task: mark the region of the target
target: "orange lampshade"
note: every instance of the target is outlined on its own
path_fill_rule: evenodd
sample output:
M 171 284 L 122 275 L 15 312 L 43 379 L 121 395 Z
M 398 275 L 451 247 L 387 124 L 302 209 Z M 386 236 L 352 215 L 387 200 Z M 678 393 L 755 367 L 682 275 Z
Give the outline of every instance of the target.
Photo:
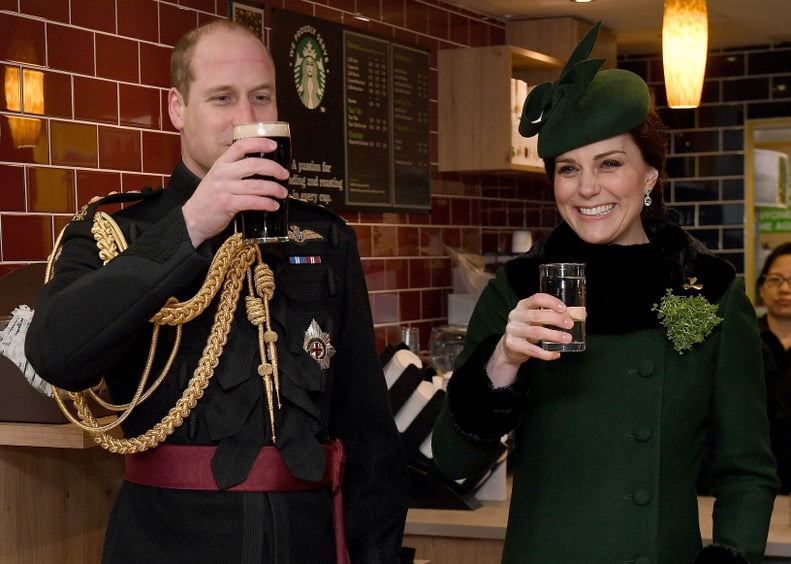
M 662 34 L 663 60 L 665 83 L 668 105 L 672 108 L 693 108 L 699 106 L 701 96 L 706 64 L 708 45 L 708 20 L 706 0 L 665 0 Z

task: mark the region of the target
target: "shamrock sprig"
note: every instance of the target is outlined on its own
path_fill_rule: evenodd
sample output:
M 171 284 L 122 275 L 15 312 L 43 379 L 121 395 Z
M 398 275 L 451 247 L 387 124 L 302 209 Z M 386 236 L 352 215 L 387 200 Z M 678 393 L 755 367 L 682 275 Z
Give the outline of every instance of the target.
M 654 304 L 651 311 L 657 311 L 660 323 L 666 330 L 668 339 L 672 342 L 676 351 L 681 355 L 687 350 L 691 349 L 694 344 L 701 343 L 723 319 L 717 316 L 718 305 L 709 303 L 703 295 L 691 296 L 675 296 L 669 288 L 659 304 Z

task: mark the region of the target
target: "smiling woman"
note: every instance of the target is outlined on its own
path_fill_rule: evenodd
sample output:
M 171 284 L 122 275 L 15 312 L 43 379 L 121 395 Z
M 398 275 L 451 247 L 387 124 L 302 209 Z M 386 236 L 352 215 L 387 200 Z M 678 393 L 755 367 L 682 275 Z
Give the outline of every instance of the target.
M 514 431 L 513 487 L 502 562 L 519 563 L 530 553 L 532 563 L 630 561 L 662 564 L 727 562 L 760 564 L 778 482 L 769 442 L 760 342 L 754 310 L 732 266 L 714 255 L 682 229 L 665 209 L 662 184 L 666 154 L 664 126 L 649 106 L 648 86 L 639 76 L 621 69 L 600 70 L 603 59 L 588 60 L 598 29 L 596 25 L 573 52 L 557 82 L 536 85 L 525 102 L 519 132 L 526 137 L 538 134 L 538 153 L 544 160 L 563 222 L 524 254 L 504 265 L 482 293 L 469 322 L 464 350 L 459 354 L 431 440 L 435 463 L 453 480 L 474 474 L 491 463 L 502 436 Z M 564 354 L 543 348 L 542 343 L 568 343 L 573 322 L 570 306 L 539 289 L 538 272 L 542 265 L 559 262 L 586 264 L 586 351 Z M 707 437 L 714 446 L 708 480 L 718 496 L 712 546 L 702 547 L 695 487 Z
M 653 189 L 658 177 L 658 170 L 648 165 L 643 158 L 640 149 L 630 134 L 621 135 L 568 151 L 555 159 L 555 169 L 554 193 L 559 212 L 563 218 L 583 240 L 598 244 L 635 244 L 646 243 L 648 239 L 639 218 L 643 208 Z

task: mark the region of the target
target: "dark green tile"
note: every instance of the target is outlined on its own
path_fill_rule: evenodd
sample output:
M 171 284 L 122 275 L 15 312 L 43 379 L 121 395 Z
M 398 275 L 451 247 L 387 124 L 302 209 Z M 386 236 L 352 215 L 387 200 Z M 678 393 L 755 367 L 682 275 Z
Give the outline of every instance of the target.
M 755 78 L 731 80 L 726 80 L 722 82 L 723 101 L 727 102 L 732 101 L 765 100 L 769 98 L 769 77 L 763 77 L 761 78 Z
M 692 181 L 679 181 L 674 184 L 674 201 L 679 202 L 710 201 L 716 201 L 720 199 L 719 192 L 719 181 L 715 180 L 694 180 Z
M 739 176 L 743 175 L 744 167 L 744 159 L 742 154 L 735 153 L 731 154 L 711 155 L 712 156 L 702 155 L 698 157 L 698 174 L 701 176 Z
M 672 133 L 672 149 L 673 153 L 678 154 L 705 152 L 716 152 L 721 151 L 719 130 L 707 130 L 703 131 L 676 131 Z

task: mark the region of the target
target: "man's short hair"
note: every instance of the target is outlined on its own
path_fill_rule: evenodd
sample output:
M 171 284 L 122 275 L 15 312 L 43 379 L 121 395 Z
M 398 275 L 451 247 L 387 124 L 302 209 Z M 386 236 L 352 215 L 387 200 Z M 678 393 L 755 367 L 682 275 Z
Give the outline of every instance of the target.
M 260 37 L 247 27 L 229 20 L 218 19 L 209 23 L 193 29 L 182 36 L 175 46 L 171 55 L 170 66 L 171 86 L 180 92 L 186 104 L 188 101 L 189 91 L 191 83 L 194 79 L 193 71 L 191 66 L 194 52 L 201 38 L 216 32 L 228 32 L 245 34 L 261 43 L 262 49 L 268 54 L 270 53 Z

